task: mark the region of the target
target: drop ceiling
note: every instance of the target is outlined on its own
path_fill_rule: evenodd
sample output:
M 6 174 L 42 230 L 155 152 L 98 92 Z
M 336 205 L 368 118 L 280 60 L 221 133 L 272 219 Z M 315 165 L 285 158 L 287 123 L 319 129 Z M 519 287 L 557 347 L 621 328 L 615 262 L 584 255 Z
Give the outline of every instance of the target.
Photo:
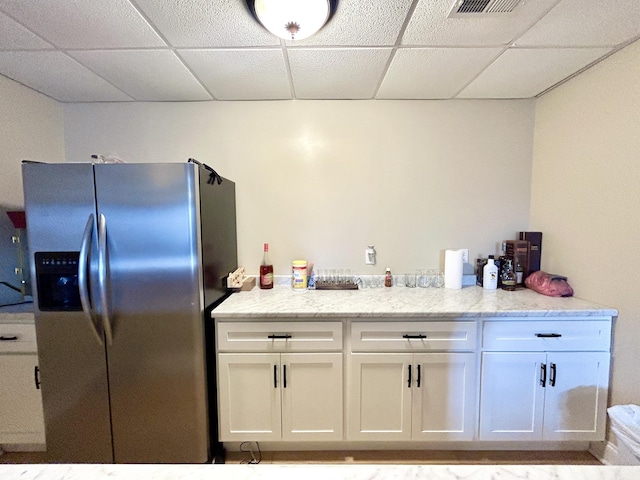
M 457 0 L 339 0 L 337 10 L 327 25 L 315 36 L 298 42 L 279 40 L 255 22 L 244 0 L 0 0 L 0 74 L 62 102 L 192 101 L 320 99 L 495 99 L 536 97 L 630 43 L 640 38 L 640 8 L 638 0 L 505 0 L 516 5 L 512 12 L 455 14 Z

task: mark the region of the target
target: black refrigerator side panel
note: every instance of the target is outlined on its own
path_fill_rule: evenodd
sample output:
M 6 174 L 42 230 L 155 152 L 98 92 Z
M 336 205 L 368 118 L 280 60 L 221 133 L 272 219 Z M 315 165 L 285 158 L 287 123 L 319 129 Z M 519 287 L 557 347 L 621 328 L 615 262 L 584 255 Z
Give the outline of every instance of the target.
M 208 184 L 209 174 L 201 168 L 200 175 L 201 215 L 202 242 L 205 306 L 210 306 L 227 295 L 226 276 L 237 268 L 237 244 L 235 182 L 223 178 L 220 184 L 216 182 Z
M 96 257 L 95 202 L 92 164 L 23 164 L 23 178 L 31 270 L 34 287 L 34 308 L 48 460 L 54 463 L 112 463 L 113 459 L 105 349 L 88 316 L 77 309 L 68 309 L 64 302 L 44 301 L 58 299 L 63 292 L 78 291 L 77 276 L 79 266 L 74 263 L 80 252 L 84 231 L 89 223 L 91 229 L 90 246 L 87 251 L 89 263 Z M 88 287 L 95 291 L 95 285 L 89 283 Z M 39 265 L 36 271 L 36 257 Z M 64 290 L 58 289 L 64 283 Z
M 218 441 L 217 388 L 214 320 L 210 317 L 212 309 L 229 295 L 226 288 L 226 276 L 237 268 L 237 241 L 235 185 L 231 180 L 223 179 L 221 183 L 208 183 L 209 173 L 200 168 L 201 217 L 203 264 L 205 310 L 204 319 L 206 338 L 209 417 L 209 425 L 211 444 L 211 454 L 215 463 L 225 463 L 225 453 L 222 443 Z

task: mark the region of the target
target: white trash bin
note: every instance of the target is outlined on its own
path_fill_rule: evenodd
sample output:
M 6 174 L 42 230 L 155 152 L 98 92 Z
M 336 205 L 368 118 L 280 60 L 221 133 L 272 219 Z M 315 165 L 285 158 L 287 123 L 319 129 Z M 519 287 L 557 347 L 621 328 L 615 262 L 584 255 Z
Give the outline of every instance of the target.
M 640 465 L 640 406 L 631 404 L 629 405 L 618 405 L 608 408 L 608 414 L 611 421 L 611 430 L 615 435 L 617 440 L 618 456 L 619 464 L 624 465 Z

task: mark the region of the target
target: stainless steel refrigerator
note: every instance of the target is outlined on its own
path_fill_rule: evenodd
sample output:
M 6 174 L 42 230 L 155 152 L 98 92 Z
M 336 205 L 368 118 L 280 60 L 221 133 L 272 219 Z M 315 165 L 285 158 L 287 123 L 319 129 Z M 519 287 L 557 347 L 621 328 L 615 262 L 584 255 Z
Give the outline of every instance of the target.
M 34 284 L 34 307 L 48 456 L 55 462 L 104 463 L 202 463 L 210 461 L 217 441 L 215 430 L 215 396 L 206 390 L 215 384 L 212 365 L 207 366 L 207 350 L 213 349 L 212 330 L 204 312 L 228 296 L 224 278 L 237 267 L 235 200 L 235 184 L 198 163 L 81 164 L 77 163 L 49 164 L 24 161 L 22 167 L 31 273 Z

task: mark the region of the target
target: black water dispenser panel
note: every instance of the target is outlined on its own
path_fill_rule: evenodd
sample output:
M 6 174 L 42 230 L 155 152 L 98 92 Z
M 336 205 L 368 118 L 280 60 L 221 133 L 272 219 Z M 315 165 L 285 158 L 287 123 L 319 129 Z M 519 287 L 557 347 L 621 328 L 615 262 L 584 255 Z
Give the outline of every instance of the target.
M 38 306 L 41 311 L 82 311 L 78 282 L 78 274 L 79 252 L 35 252 L 35 263 L 38 299 Z

